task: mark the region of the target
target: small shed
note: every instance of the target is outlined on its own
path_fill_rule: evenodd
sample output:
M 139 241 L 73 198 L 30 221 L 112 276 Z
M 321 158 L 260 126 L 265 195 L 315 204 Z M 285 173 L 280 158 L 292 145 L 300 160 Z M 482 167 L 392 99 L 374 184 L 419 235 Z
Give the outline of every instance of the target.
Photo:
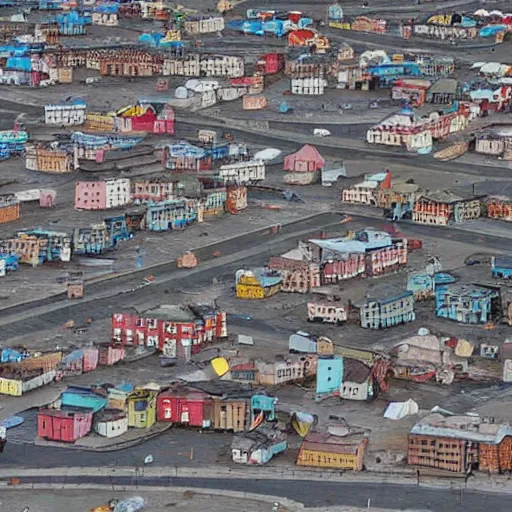
M 451 104 L 456 98 L 458 86 L 458 83 L 456 79 L 442 78 L 437 81 L 428 89 L 427 96 L 427 102 L 437 104 Z
M 310 433 L 304 438 L 300 448 L 297 460 L 297 465 L 302 466 L 335 469 L 351 469 L 357 471 L 362 471 L 364 464 L 364 458 L 369 438 L 361 437 L 356 438 L 352 437 L 346 438 L 328 434 Z
M 94 431 L 103 437 L 112 438 L 120 436 L 127 432 L 128 428 L 128 418 L 126 412 L 122 410 L 112 409 L 105 409 L 97 414 L 94 421 Z
M 282 278 L 279 272 L 263 268 L 257 268 L 251 271 L 247 271 L 241 270 L 236 273 L 236 294 L 237 298 L 246 299 L 262 299 L 270 297 L 278 293 L 280 290 Z
M 352 400 L 366 400 L 374 397 L 373 379 L 371 377 L 371 368 L 360 361 L 353 359 L 344 358 L 342 382 L 340 388 L 340 398 Z
M 128 426 L 138 428 L 150 428 L 156 421 L 156 392 L 152 390 L 148 390 L 141 388 L 132 391 L 127 398 L 128 416 Z
M 113 346 L 109 344 L 104 344 L 99 347 L 99 364 L 103 366 L 112 366 L 121 361 L 125 358 L 126 352 L 125 348 L 122 346 Z
M 317 181 L 320 173 L 325 164 L 325 160 L 314 146 L 308 145 L 304 145 L 300 150 L 295 153 L 289 155 L 284 158 L 284 171 L 288 174 L 285 174 L 284 181 L 289 184 L 305 185 L 313 183 Z
M 474 324 L 484 324 L 492 320 L 495 314 L 499 309 L 500 294 L 497 288 L 482 287 L 474 285 L 454 284 L 447 286 L 443 286 L 436 288 L 435 292 L 436 308 L 436 316 L 457 321 L 461 323 Z
M 231 444 L 232 462 L 253 465 L 262 465 L 268 462 L 273 456 L 286 450 L 287 446 L 287 440 L 286 436 L 276 429 L 271 429 L 267 427 L 259 427 L 257 430 L 241 434 L 234 437 Z
M 74 443 L 76 440 L 85 436 L 91 431 L 93 414 L 91 410 L 68 408 L 62 410 L 48 409 L 44 408 L 39 410 L 37 417 L 38 431 L 38 437 L 50 440 L 70 443 Z
M 248 406 L 247 400 L 243 398 L 221 398 L 215 397 L 213 407 L 213 426 L 215 430 L 231 430 L 235 432 L 240 432 L 245 430 L 247 420 Z
M 210 427 L 212 423 L 213 407 L 213 399 L 205 392 L 184 386 L 178 385 L 160 393 L 157 398 L 157 413 L 158 421 L 169 422 L 195 427 L 206 428 Z

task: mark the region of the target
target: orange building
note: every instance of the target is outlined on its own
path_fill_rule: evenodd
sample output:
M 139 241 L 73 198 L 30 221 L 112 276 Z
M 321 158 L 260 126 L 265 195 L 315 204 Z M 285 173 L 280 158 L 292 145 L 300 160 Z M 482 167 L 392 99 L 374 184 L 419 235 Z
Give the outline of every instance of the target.
M 3 196 L 0 196 L 0 224 L 14 221 L 20 219 L 20 213 L 19 202 L 14 195 L 7 195 Z

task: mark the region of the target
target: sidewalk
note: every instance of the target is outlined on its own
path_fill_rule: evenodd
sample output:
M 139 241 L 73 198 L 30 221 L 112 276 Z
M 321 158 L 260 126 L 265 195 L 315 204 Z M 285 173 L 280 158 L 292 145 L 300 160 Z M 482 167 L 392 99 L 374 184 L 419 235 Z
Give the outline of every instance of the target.
M 74 443 L 65 444 L 46 440 L 37 437 L 34 442 L 34 445 L 39 446 L 72 449 L 85 451 L 102 452 L 109 452 L 118 451 L 138 445 L 150 440 L 164 433 L 172 428 L 172 424 L 161 423 L 157 423 L 149 429 L 130 429 L 120 437 L 110 438 L 103 437 L 96 434 L 91 434 L 78 440 Z
M 175 478 L 227 479 L 240 480 L 297 480 L 310 482 L 317 481 L 347 483 L 356 483 L 402 485 L 436 489 L 444 489 L 474 491 L 505 494 L 512 494 L 512 480 L 509 476 L 479 474 L 469 477 L 466 483 L 464 475 L 454 474 L 432 475 L 427 468 L 419 468 L 421 472 L 418 482 L 416 468 L 408 468 L 401 473 L 391 471 L 375 472 L 357 472 L 301 468 L 296 466 L 290 468 L 260 467 L 225 467 L 217 465 L 196 468 L 173 466 L 164 467 L 146 466 L 141 468 L 127 467 L 106 468 L 102 467 L 70 467 L 52 468 L 52 475 L 59 475 L 63 482 L 57 482 L 53 476 L 54 484 L 62 488 L 67 477 L 92 477 L 99 478 L 129 477 L 135 485 L 138 479 L 161 477 L 170 479 Z M 24 469 L 20 468 L 0 469 L 0 488 L 6 486 L 9 478 L 19 478 L 23 484 L 23 477 L 46 477 L 49 469 Z M 42 485 L 34 483 L 34 486 Z

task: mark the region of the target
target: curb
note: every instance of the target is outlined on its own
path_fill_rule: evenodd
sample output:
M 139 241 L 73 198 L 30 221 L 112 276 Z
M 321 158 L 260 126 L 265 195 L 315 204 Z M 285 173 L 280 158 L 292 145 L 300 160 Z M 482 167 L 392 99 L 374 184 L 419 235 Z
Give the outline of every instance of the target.
M 20 484 L 32 488 L 45 488 L 49 485 L 65 489 L 67 477 L 81 477 L 85 479 L 89 477 L 105 479 L 123 477 L 130 477 L 134 479 L 135 485 L 142 489 L 156 487 L 151 485 L 143 486 L 144 478 L 169 478 L 171 486 L 173 478 L 249 480 L 289 480 L 311 482 L 326 481 L 330 482 L 376 485 L 383 484 L 441 490 L 455 490 L 512 495 L 512 481 L 493 480 L 482 474 L 470 478 L 466 481 L 463 475 L 457 478 L 457 474 L 448 475 L 444 478 L 436 477 L 424 477 L 418 481 L 416 475 L 400 476 L 392 472 L 369 472 L 359 473 L 325 470 L 252 467 L 231 468 L 218 466 L 188 467 L 155 467 L 131 468 L 124 467 L 112 468 L 97 467 L 52 468 L 52 473 L 60 475 L 63 483 L 39 483 L 23 484 L 23 477 L 48 478 L 47 469 L 10 469 L 0 470 L 0 488 L 7 488 L 9 478 L 20 478 Z M 113 481 L 107 485 L 111 488 L 117 485 Z M 74 484 L 87 486 L 91 484 Z M 20 488 L 19 485 L 9 487 Z M 95 489 L 99 484 L 94 484 Z M 139 480 L 142 485 L 138 485 Z
M 102 447 L 94 447 L 72 444 L 66 445 L 65 448 L 68 449 L 87 452 L 103 453 L 114 452 L 137 446 L 155 438 L 169 431 L 172 427 L 172 425 L 168 425 L 158 431 L 150 433 L 149 435 L 136 438 L 129 441 L 121 442 Z M 36 437 L 34 443 L 29 443 L 38 446 L 48 448 L 54 447 L 57 448 L 63 448 L 62 443 L 47 442 Z M 12 442 L 12 444 L 30 444 L 28 443 L 20 443 Z

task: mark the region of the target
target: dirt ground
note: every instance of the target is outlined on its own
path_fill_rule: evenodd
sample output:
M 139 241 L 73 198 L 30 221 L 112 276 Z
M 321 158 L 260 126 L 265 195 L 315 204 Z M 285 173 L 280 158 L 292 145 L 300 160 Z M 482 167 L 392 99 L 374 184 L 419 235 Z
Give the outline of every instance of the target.
M 114 491 L 71 491 L 11 491 L 2 492 L 0 500 L 0 510 L 7 512 L 21 512 L 24 507 L 29 507 L 30 512 L 86 512 L 107 503 L 112 498 L 122 499 L 134 496 L 143 496 L 147 504 L 143 512 L 194 512 L 207 509 L 213 512 L 241 512 L 241 499 L 226 497 L 219 495 L 200 494 L 193 492 L 178 493 L 171 490 L 163 492 L 141 492 L 135 491 L 126 493 Z M 243 510 L 247 512 L 271 512 L 271 503 L 247 499 L 243 499 Z
M 273 504 L 267 499 L 266 501 L 224 496 L 220 492 L 214 495 L 199 493 L 193 491 L 175 492 L 171 490 L 148 492 L 137 492 L 130 493 L 101 491 L 95 490 L 93 497 L 90 491 L 54 490 L 50 491 L 34 490 L 15 491 L 9 490 L 2 493 L 0 500 L 0 510 L 8 512 L 21 512 L 24 507 L 29 507 L 30 512 L 87 512 L 90 508 L 102 505 L 114 497 L 120 499 L 137 495 L 143 497 L 147 502 L 144 512 L 196 512 L 200 510 L 208 510 L 212 512 L 270 512 Z M 363 512 L 364 509 L 351 507 L 305 508 L 301 506 L 283 505 L 283 512 Z M 380 509 L 372 508 L 372 512 L 384 512 Z

